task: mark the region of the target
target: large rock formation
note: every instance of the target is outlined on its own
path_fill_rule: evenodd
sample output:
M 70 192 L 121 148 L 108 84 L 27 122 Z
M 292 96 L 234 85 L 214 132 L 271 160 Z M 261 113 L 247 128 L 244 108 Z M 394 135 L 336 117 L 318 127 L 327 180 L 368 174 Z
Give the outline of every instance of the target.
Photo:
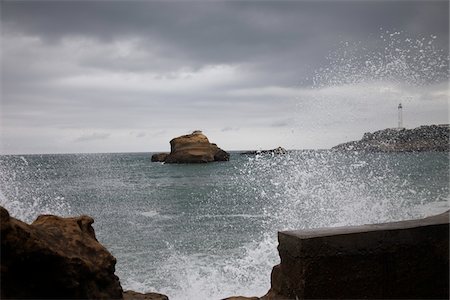
M 433 125 L 421 126 L 414 129 L 386 129 L 374 132 L 375 133 L 365 133 L 361 140 L 344 143 L 331 148 L 338 150 L 350 150 L 378 152 L 405 152 L 428 151 L 449 151 L 450 149 L 449 143 L 450 129 L 449 124 L 445 124 L 441 125 Z
M 152 157 L 152 161 L 156 161 L 168 163 L 204 163 L 216 161 L 228 161 L 230 156 L 228 153 L 221 149 L 215 144 L 210 143 L 207 137 L 200 131 L 195 131 L 191 134 L 185 135 L 170 140 L 171 150 L 170 154 L 162 153 L 154 154 Z
M 267 300 L 284 299 L 436 299 L 449 299 L 449 212 L 440 215 L 419 220 L 350 227 L 279 232 L 279 251 L 281 263 L 273 268 L 271 288 L 268 294 L 261 299 Z
M 125 299 L 167 299 L 158 294 L 146 294 L 148 298 L 142 298 L 139 293 L 128 292 L 124 295 L 118 277 L 114 274 L 116 259 L 97 241 L 94 230 L 91 225 L 94 221 L 91 217 L 85 216 L 70 218 L 63 218 L 51 215 L 41 215 L 30 225 L 11 217 L 6 209 L 0 206 L 1 236 L 1 299 L 122 299 L 125 295 Z
M 1 206 L 1 276 L 2 280 L 1 291 L 1 298 L 17 298 L 21 299 L 30 298 L 66 299 L 70 298 L 99 299 L 122 299 L 122 290 L 118 277 L 114 275 L 116 259 L 97 241 L 92 227 L 93 219 L 86 216 L 74 218 L 61 218 L 56 216 L 46 215 L 40 216 L 30 225 L 9 216 L 8 212 Z

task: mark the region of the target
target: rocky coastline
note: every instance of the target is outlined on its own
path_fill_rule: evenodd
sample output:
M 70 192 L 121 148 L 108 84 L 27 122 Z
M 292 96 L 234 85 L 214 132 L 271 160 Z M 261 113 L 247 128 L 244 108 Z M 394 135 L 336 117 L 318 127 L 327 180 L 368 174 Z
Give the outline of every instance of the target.
M 267 154 L 274 155 L 282 155 L 287 154 L 288 151 L 285 149 L 281 147 L 276 147 L 278 148 L 267 150 L 257 150 L 241 152 L 240 154 L 243 155 L 263 155 Z
M 371 133 L 365 133 L 362 139 L 358 141 L 353 141 L 337 145 L 332 150 L 351 151 L 384 152 L 415 152 L 434 151 L 441 152 L 450 150 L 449 142 L 450 132 L 450 126 L 447 124 L 443 124 L 439 125 L 425 125 L 412 129 L 398 128 L 381 130 Z
M 176 163 L 205 163 L 217 161 L 229 161 L 230 154 L 220 148 L 215 143 L 210 143 L 207 137 L 200 131 L 196 130 L 190 134 L 177 137 L 170 141 L 171 151 L 170 153 L 159 153 L 152 155 L 151 160 L 153 162 Z
M 280 263 L 272 269 L 271 287 L 267 294 L 261 297 L 246 297 L 236 296 L 225 299 L 230 300 L 266 300 L 326 298 L 331 299 L 375 298 L 380 299 L 405 298 L 449 299 L 449 211 L 439 215 L 418 220 L 350 227 L 331 228 L 278 232 Z M 1 299 L 113 299 L 136 300 L 169 300 L 166 295 L 155 293 L 144 294 L 132 291 L 123 291 L 119 279 L 115 274 L 116 259 L 97 241 L 92 224 L 94 220 L 87 216 L 66 218 L 50 215 L 41 215 L 31 224 L 27 224 L 10 216 L 7 210 L 0 206 L 1 234 Z

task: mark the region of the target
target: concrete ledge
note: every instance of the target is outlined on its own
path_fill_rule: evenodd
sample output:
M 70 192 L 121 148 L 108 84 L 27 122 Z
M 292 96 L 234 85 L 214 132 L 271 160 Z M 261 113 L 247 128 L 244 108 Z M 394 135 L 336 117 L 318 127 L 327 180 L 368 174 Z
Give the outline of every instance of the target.
M 360 226 L 279 232 L 279 252 L 282 263 L 273 269 L 271 290 L 263 299 L 322 299 L 327 298 L 366 299 L 370 298 L 385 299 L 401 298 L 406 299 L 449 298 L 449 212 L 440 215 L 419 220 Z

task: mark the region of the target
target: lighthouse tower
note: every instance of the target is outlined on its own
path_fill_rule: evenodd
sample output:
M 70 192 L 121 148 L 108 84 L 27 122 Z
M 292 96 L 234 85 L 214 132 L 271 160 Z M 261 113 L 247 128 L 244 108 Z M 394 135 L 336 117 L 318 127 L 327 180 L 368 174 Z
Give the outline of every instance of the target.
M 402 105 L 403 104 L 399 103 L 398 108 L 398 129 L 402 129 L 403 128 L 403 124 L 402 109 Z

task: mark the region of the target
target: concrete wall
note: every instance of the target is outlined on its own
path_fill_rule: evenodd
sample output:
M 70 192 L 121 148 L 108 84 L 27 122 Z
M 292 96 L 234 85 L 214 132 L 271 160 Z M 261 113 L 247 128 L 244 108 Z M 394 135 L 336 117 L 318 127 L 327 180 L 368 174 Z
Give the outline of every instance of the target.
M 449 299 L 449 212 L 440 215 L 419 220 L 362 226 L 279 232 L 278 238 L 281 263 L 272 270 L 272 288 L 263 299 L 296 299 L 333 298 L 386 299 L 401 298 L 413 299 L 436 298 Z

